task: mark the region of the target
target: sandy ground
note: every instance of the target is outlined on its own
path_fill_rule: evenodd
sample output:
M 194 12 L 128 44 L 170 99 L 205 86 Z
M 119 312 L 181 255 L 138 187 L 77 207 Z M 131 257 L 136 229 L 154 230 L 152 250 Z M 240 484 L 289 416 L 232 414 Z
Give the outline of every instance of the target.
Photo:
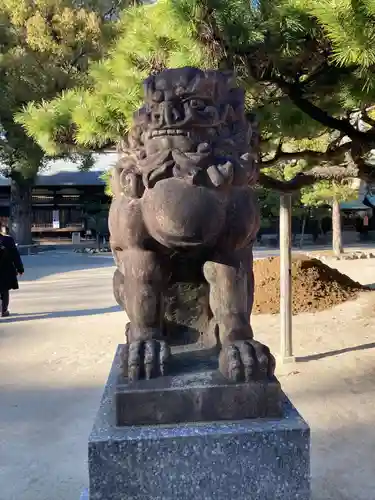
M 116 345 L 123 340 L 125 318 L 114 303 L 111 290 L 112 257 L 94 257 L 62 251 L 25 257 L 26 272 L 20 291 L 13 293 L 11 307 L 14 316 L 0 321 L 0 500 L 78 500 L 81 491 L 87 484 L 87 440 Z M 375 334 L 375 298 L 370 292 L 357 300 L 318 314 L 305 314 L 294 318 L 294 339 L 295 353 L 301 360 L 295 365 L 278 367 L 278 374 L 285 391 L 312 427 L 312 454 L 313 500 L 375 500 Z M 253 323 L 257 338 L 267 343 L 277 354 L 279 343 L 278 316 L 254 316 Z M 375 283 L 375 261 L 346 261 L 338 264 L 339 269 L 365 284 Z

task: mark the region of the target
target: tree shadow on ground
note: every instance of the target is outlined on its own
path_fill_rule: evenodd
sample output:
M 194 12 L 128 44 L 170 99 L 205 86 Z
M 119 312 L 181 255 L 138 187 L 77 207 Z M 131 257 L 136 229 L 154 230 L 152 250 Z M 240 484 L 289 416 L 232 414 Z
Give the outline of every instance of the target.
M 347 353 L 352 352 L 375 348 L 375 342 L 364 344 L 348 347 L 331 351 L 304 356 L 296 357 L 296 362 L 305 362 L 314 361 Z
M 28 321 L 48 319 L 55 318 L 64 318 L 77 317 L 97 315 L 122 311 L 122 310 L 119 306 L 115 305 L 115 306 L 91 309 L 82 309 L 62 311 L 45 312 L 37 313 L 13 314 L 9 317 L 0 319 L 0 324 L 5 323 L 21 322 Z

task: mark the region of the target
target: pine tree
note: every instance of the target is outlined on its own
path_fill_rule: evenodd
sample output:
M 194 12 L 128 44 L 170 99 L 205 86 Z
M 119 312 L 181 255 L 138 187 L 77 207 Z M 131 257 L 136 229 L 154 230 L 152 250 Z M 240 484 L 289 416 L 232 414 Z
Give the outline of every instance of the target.
M 350 180 L 344 180 L 340 181 L 322 181 L 315 183 L 312 187 L 303 188 L 301 195 L 301 201 L 305 206 L 316 207 L 327 205 L 331 205 L 332 215 L 332 248 L 335 255 L 338 256 L 343 253 L 342 231 L 341 220 L 340 203 L 343 202 L 352 200 L 357 197 L 357 192 Z
M 55 154 L 65 149 L 96 148 L 118 141 L 126 134 L 132 115 L 141 98 L 141 81 L 147 74 L 169 67 L 192 65 L 235 70 L 239 81 L 246 89 L 248 110 L 256 111 L 261 127 L 262 140 L 261 183 L 266 187 L 286 191 L 297 189 L 320 180 L 340 180 L 358 176 L 370 182 L 375 172 L 371 164 L 371 151 L 375 146 L 375 120 L 372 115 L 375 98 L 374 64 L 375 60 L 375 0 L 259 0 L 253 3 L 246 0 L 159 0 L 156 5 L 128 9 L 121 18 L 121 37 L 106 60 L 92 67 L 89 88 L 70 90 L 54 101 L 28 107 L 19 120 L 44 149 Z M 284 180 L 276 172 L 292 164 L 295 176 Z
M 40 144 L 27 135 L 24 128 L 15 120 L 15 115 L 31 102 L 40 103 L 53 98 L 65 89 L 85 85 L 87 81 L 87 70 L 90 62 L 100 59 L 105 53 L 110 42 L 116 36 L 116 19 L 118 12 L 127 2 L 121 1 L 115 6 L 111 0 L 90 0 L 79 2 L 79 7 L 74 0 L 1 0 L 0 5 L 0 172 L 11 179 L 11 202 L 10 209 L 11 229 L 18 243 L 29 243 L 31 239 L 31 188 L 37 172 L 47 164 L 48 157 Z M 84 166 L 90 166 L 90 155 L 73 156 L 73 160 L 82 161 Z
M 119 29 L 121 34 L 118 41 L 111 51 L 108 58 L 91 66 L 90 75 L 91 85 L 66 91 L 58 98 L 51 102 L 45 101 L 39 105 L 30 104 L 23 114 L 18 115 L 18 120 L 25 125 L 28 131 L 49 154 L 60 154 L 64 152 L 79 152 L 86 149 L 102 148 L 114 144 L 123 139 L 126 134 L 134 112 L 142 102 L 142 81 L 151 73 L 157 72 L 169 67 L 179 67 L 187 65 L 209 67 L 216 64 L 202 45 L 194 39 L 193 33 L 189 25 L 180 21 L 168 0 L 161 0 L 156 4 L 126 9 L 121 17 Z
M 108 236 L 108 216 L 109 208 L 108 204 L 103 204 L 103 203 L 94 201 L 85 203 L 83 207 L 83 217 L 85 221 L 85 227 L 86 229 L 95 231 L 96 240 L 97 244 L 97 249 L 100 250 L 101 246 L 101 242 L 102 238 Z
M 371 151 L 375 146 L 375 122 L 371 116 L 375 97 L 374 65 L 375 61 L 375 0 L 260 0 L 250 3 L 246 0 L 177 0 L 172 3 L 186 23 L 192 18 L 196 31 L 196 37 L 217 54 L 219 65 L 236 69 L 248 90 L 249 104 L 257 110 L 263 127 L 264 153 L 269 146 L 269 155 L 264 156 L 264 168 L 303 159 L 300 172 L 287 183 L 272 183 L 264 174 L 261 179 L 265 184 L 284 189 L 296 188 L 323 178 L 339 180 L 355 176 L 371 181 L 375 172 L 371 164 Z

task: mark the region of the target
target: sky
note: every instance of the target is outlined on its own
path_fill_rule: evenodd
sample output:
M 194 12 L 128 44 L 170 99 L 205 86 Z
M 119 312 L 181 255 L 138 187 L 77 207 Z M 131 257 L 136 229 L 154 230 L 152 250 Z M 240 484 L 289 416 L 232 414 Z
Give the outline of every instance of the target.
M 60 172 L 71 172 L 78 171 L 78 167 L 76 163 L 73 163 L 66 160 L 58 160 L 51 162 L 48 168 L 44 169 L 40 173 L 40 175 L 47 176 L 56 174 Z M 105 171 L 109 169 L 118 159 L 118 153 L 103 153 L 101 154 L 95 155 L 96 159 L 95 163 L 91 169 L 93 171 Z M 4 177 L 1 175 L 0 173 L 0 177 Z
M 103 171 L 107 170 L 117 161 L 118 157 L 118 153 L 105 153 L 96 155 L 96 161 L 94 165 L 90 170 L 97 171 Z M 43 171 L 43 175 L 48 175 L 48 173 L 55 173 L 69 171 L 78 171 L 77 164 L 70 162 L 66 160 L 56 160 L 50 164 L 49 168 Z

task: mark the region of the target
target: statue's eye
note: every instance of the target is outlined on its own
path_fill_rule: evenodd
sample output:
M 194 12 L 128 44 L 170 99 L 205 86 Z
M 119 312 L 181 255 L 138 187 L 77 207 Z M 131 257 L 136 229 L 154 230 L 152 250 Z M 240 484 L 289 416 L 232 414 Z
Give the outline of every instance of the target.
M 163 101 L 164 99 L 164 93 L 162 91 L 158 90 L 156 90 L 152 95 L 152 100 L 159 103 Z
M 205 108 L 205 104 L 204 101 L 197 99 L 192 99 L 190 102 L 190 106 L 195 109 Z
M 218 111 L 217 111 L 216 107 L 212 106 L 206 106 L 205 108 L 205 112 L 206 114 L 211 116 L 214 119 L 218 119 L 219 117 Z

